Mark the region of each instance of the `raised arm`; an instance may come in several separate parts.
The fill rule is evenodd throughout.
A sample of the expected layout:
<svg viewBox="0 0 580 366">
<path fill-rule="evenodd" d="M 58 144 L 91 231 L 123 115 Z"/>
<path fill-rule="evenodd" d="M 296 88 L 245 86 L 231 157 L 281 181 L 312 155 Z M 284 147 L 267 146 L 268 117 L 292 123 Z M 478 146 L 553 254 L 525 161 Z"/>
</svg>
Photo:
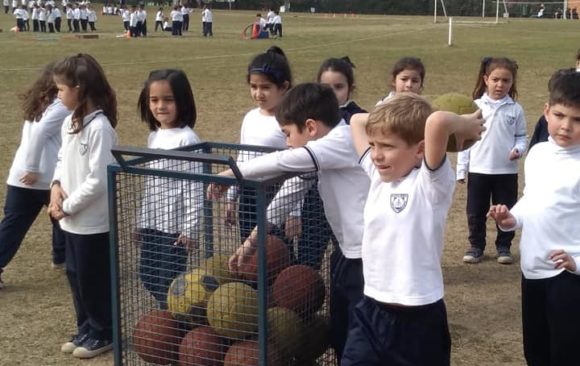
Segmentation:
<svg viewBox="0 0 580 366">
<path fill-rule="evenodd" d="M 368 137 L 365 129 L 367 121 L 368 121 L 369 113 L 360 113 L 352 116 L 350 122 L 351 129 L 353 142 L 356 152 L 359 157 L 362 156 L 369 146 Z"/>
</svg>

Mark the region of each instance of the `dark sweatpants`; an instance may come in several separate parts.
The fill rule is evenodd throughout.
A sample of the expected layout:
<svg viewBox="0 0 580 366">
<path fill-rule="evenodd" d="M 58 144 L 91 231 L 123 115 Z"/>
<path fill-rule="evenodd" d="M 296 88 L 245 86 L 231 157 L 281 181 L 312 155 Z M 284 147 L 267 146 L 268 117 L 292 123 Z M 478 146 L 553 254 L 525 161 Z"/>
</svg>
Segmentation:
<svg viewBox="0 0 580 366">
<path fill-rule="evenodd" d="M 504 204 L 511 208 L 517 201 L 517 193 L 518 187 L 517 174 L 500 174 L 494 175 L 488 174 L 468 173 L 467 202 L 467 215 L 469 231 L 469 241 L 471 246 L 484 250 L 486 246 L 486 229 L 487 215 L 490 205 L 490 199 L 492 204 Z M 503 248 L 510 249 L 515 232 L 504 232 L 496 227 L 497 235 L 495 244 L 497 249 Z"/>
<path fill-rule="evenodd" d="M 580 276 L 565 271 L 554 277 L 543 279 L 526 279 L 523 275 L 521 284 L 522 292 L 522 313 L 524 353 L 528 366 L 549 366 L 574 365 L 578 363 L 578 347 L 580 343 Z"/>
<path fill-rule="evenodd" d="M 364 296 L 363 300 L 354 308 L 353 322 L 349 332 L 347 342 L 342 360 L 342 366 L 450 366 L 451 341 L 448 326 L 445 303 L 442 299 L 432 304 L 410 307 L 392 306 L 378 302 L 370 297 Z"/>
<path fill-rule="evenodd" d="M 109 240 L 109 232 L 89 235 L 81 235 L 65 232 L 66 248 L 66 271 L 71 289 L 77 319 L 78 334 L 88 333 L 93 339 L 112 339 L 112 315 Z"/>
</svg>

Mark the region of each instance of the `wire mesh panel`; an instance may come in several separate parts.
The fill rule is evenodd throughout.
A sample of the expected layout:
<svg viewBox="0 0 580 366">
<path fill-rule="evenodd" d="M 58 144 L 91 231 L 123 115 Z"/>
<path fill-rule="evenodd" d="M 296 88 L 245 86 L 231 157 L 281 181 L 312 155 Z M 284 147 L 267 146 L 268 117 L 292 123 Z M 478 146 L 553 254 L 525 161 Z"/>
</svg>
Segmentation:
<svg viewBox="0 0 580 366">
<path fill-rule="evenodd" d="M 332 236 L 321 209 L 313 173 L 269 179 L 245 180 L 237 168 L 236 161 L 244 161 L 265 153 L 271 149 L 243 145 L 204 143 L 172 151 L 129 148 L 120 148 L 114 151 L 118 164 L 109 167 L 109 199 L 112 221 L 113 258 L 115 365 L 208 365 L 212 366 L 281 365 L 336 365 L 336 360 L 330 347 L 329 300 L 329 255 L 333 249 Z M 233 170 L 235 178 L 217 174 L 229 168 Z M 209 200 L 206 191 L 217 191 L 224 193 Z"/>
</svg>

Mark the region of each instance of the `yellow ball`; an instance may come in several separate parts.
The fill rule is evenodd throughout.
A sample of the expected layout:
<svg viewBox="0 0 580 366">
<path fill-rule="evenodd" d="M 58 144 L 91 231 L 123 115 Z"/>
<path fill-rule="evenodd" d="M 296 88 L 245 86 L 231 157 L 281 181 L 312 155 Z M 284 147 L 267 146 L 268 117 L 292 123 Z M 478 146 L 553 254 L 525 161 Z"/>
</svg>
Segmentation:
<svg viewBox="0 0 580 366">
<path fill-rule="evenodd" d="M 209 323 L 217 333 L 223 336 L 231 338 L 241 338 L 257 333 L 257 292 L 249 285 L 239 282 L 231 282 L 220 286 L 210 297 L 207 306 L 207 316 Z"/>
<path fill-rule="evenodd" d="M 438 110 L 452 112 L 458 114 L 470 114 L 475 112 L 478 108 L 471 98 L 465 95 L 454 93 L 447 93 L 436 98 L 432 103 L 433 108 Z M 451 135 L 448 140 L 447 151 L 450 152 L 457 152 L 471 147 L 476 141 L 474 140 L 464 140 L 462 146 L 458 146 L 457 136 Z"/>
<path fill-rule="evenodd" d="M 206 274 L 205 270 L 199 269 L 195 269 L 188 273 L 183 273 L 174 279 L 168 291 L 168 297 L 167 299 L 169 312 L 178 320 L 190 321 L 194 321 L 199 317 L 205 317 L 205 309 L 210 295 L 218 288 L 219 282 L 214 276 Z"/>
<path fill-rule="evenodd" d="M 210 274 L 216 278 L 220 284 L 224 284 L 235 280 L 229 270 L 228 264 L 229 256 L 221 254 L 214 254 L 213 256 L 205 259 L 201 262 L 200 267 L 201 268 L 205 269 L 206 273 Z"/>
</svg>

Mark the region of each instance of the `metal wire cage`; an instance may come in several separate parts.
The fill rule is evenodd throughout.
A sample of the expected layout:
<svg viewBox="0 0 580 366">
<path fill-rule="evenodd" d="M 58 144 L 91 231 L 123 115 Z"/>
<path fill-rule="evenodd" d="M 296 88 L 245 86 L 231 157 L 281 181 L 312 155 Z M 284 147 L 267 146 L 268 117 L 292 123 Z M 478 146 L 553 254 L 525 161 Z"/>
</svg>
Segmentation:
<svg viewBox="0 0 580 366">
<path fill-rule="evenodd" d="M 173 150 L 156 150 L 122 147 L 112 150 L 118 163 L 108 167 L 109 203 L 111 220 L 114 354 L 115 365 L 202 365 L 221 366 L 336 365 L 336 360 L 330 347 L 329 304 L 329 255 L 333 249 L 330 232 L 320 205 L 311 197 L 317 197 L 315 175 L 311 174 L 252 180 L 243 178 L 235 164 L 269 152 L 270 148 L 222 143 L 204 143 Z M 206 193 L 210 186 L 231 186 L 221 198 L 209 200 Z M 239 249 L 250 232 L 257 229 L 258 238 L 250 250 Z M 228 261 L 236 251 L 241 259 L 236 271 L 230 272 Z M 217 174 L 228 168 L 233 170 L 235 178 Z"/>
</svg>

